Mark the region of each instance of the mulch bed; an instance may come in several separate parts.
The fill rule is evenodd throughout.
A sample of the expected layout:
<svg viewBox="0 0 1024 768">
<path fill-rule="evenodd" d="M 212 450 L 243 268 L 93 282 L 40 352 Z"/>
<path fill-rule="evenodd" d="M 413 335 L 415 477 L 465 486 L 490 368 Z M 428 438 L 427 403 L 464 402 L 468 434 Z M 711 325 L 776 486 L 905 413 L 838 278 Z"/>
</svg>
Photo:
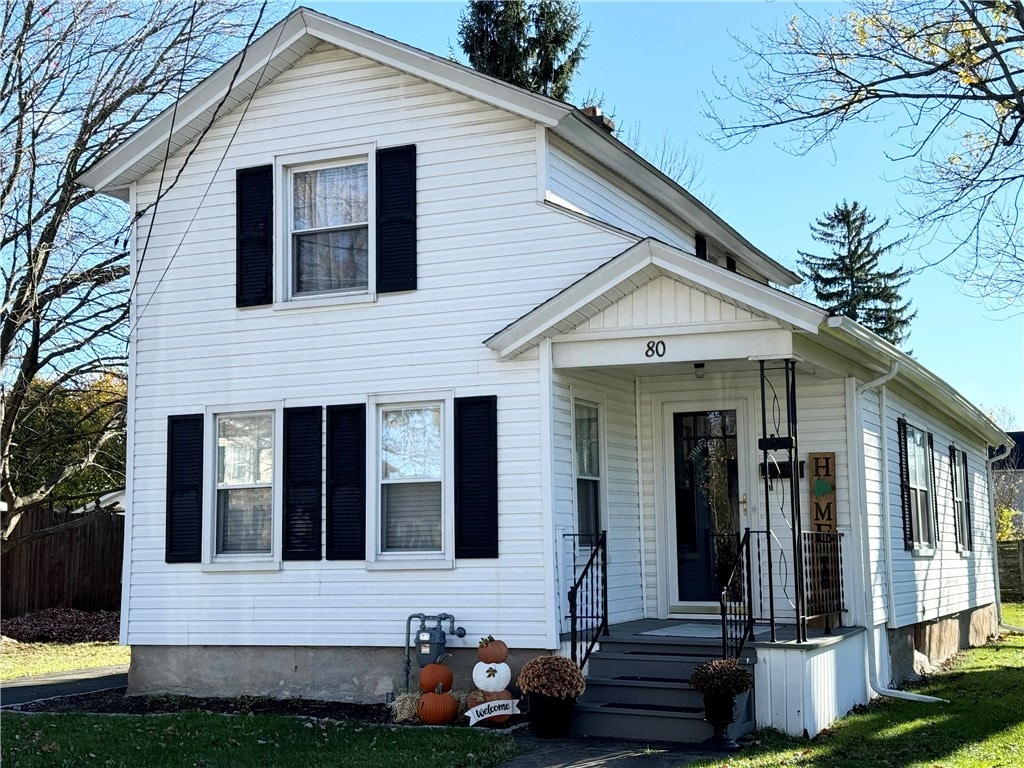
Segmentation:
<svg viewBox="0 0 1024 768">
<path fill-rule="evenodd" d="M 13 707 L 7 711 L 58 713 L 130 714 L 135 715 L 161 714 L 194 711 L 244 715 L 249 714 L 291 715 L 379 724 L 393 723 L 392 711 L 384 704 L 357 704 L 342 702 L 295 699 L 277 699 L 257 697 L 227 698 L 195 698 L 183 696 L 128 696 L 124 687 L 102 691 L 54 698 Z"/>
</svg>

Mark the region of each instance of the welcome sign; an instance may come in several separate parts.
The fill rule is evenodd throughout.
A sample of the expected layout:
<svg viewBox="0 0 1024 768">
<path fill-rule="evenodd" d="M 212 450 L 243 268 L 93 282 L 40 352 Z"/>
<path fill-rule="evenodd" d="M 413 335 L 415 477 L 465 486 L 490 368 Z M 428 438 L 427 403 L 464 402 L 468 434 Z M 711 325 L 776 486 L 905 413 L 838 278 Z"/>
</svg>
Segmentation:
<svg viewBox="0 0 1024 768">
<path fill-rule="evenodd" d="M 465 714 L 469 717 L 469 724 L 471 726 L 482 720 L 498 716 L 507 716 L 521 714 L 518 707 L 519 699 L 507 699 L 487 702 L 467 710 Z"/>
<path fill-rule="evenodd" d="M 835 484 L 835 473 L 836 455 L 833 451 L 808 454 L 808 462 L 810 466 L 810 502 L 811 530 L 818 532 L 835 532 L 837 528 L 837 519 Z"/>
</svg>

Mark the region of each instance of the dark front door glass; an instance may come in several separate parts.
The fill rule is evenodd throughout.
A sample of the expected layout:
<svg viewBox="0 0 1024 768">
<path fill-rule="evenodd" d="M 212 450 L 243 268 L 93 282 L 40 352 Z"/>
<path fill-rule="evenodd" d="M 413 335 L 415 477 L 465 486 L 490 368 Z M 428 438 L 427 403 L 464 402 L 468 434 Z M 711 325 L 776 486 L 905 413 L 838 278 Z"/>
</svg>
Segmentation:
<svg viewBox="0 0 1024 768">
<path fill-rule="evenodd" d="M 717 410 L 689 413 L 674 413 L 673 418 L 674 470 L 678 597 L 679 601 L 718 601 L 721 585 L 733 560 L 738 545 L 739 509 L 736 421 L 736 410 Z"/>
</svg>

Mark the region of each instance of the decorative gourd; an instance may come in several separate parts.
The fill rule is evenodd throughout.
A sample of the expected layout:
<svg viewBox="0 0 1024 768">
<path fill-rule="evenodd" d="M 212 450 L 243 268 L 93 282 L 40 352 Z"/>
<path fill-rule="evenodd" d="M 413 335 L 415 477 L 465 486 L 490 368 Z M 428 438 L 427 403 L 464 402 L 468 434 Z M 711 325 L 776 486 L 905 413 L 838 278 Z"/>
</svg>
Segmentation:
<svg viewBox="0 0 1024 768">
<path fill-rule="evenodd" d="M 493 691 L 500 691 L 506 688 L 511 680 L 511 670 L 507 663 L 491 663 L 479 662 L 474 667 L 472 676 L 474 684 L 480 689 L 486 692 Z"/>
<path fill-rule="evenodd" d="M 441 725 L 453 722 L 458 715 L 458 702 L 451 693 L 443 692 L 439 684 L 434 692 L 423 693 L 418 705 L 418 714 L 420 719 L 424 724 L 433 725 Z"/>
<path fill-rule="evenodd" d="M 453 674 L 451 669 L 443 663 L 444 658 L 451 654 L 444 654 L 435 661 L 423 667 L 419 676 L 419 687 L 422 693 L 434 692 L 440 684 L 442 692 L 447 692 L 451 690 L 453 683 Z"/>
<path fill-rule="evenodd" d="M 508 648 L 506 642 L 496 639 L 490 635 L 481 639 L 478 645 L 477 654 L 481 662 L 490 663 L 498 663 L 505 662 L 508 657 Z"/>
<path fill-rule="evenodd" d="M 486 702 L 486 695 L 484 691 L 477 689 L 467 694 L 465 705 L 466 709 L 471 709 Z"/>
<path fill-rule="evenodd" d="M 507 689 L 498 691 L 484 692 L 485 701 L 511 700 L 513 696 Z M 497 724 L 507 722 L 511 717 L 511 715 L 494 715 L 487 719 L 487 722 Z"/>
</svg>

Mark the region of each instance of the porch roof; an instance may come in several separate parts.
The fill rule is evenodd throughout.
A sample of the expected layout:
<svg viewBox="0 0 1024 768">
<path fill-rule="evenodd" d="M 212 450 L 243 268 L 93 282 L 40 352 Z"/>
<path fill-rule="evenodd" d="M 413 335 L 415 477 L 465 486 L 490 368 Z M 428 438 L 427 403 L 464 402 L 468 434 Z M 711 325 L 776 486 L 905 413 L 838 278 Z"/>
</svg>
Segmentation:
<svg viewBox="0 0 1024 768">
<path fill-rule="evenodd" d="M 784 330 L 805 332 L 815 334 L 827 315 L 823 310 L 772 287 L 720 267 L 653 239 L 647 238 L 632 246 L 552 297 L 483 342 L 506 359 L 514 358 L 548 338 L 559 336 L 573 331 L 601 312 L 653 280 L 665 277 L 739 308 Z"/>
</svg>

